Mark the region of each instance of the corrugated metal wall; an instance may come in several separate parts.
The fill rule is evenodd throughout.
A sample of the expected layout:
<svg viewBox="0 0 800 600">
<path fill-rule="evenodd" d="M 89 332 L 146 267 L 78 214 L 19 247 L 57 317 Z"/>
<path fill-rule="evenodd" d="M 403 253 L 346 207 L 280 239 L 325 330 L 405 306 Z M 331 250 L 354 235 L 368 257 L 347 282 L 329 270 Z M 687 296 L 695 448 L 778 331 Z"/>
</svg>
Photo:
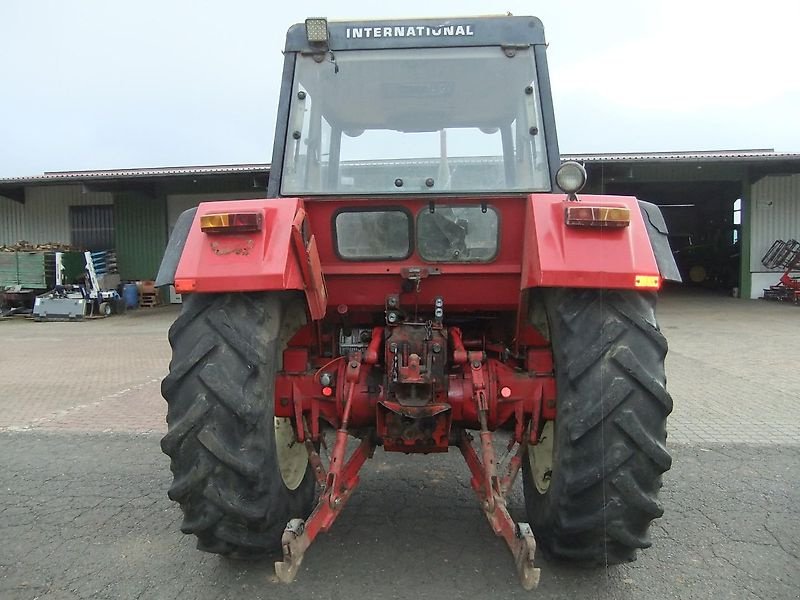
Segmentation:
<svg viewBox="0 0 800 600">
<path fill-rule="evenodd" d="M 753 185 L 751 194 L 753 205 L 751 224 L 751 247 L 750 268 L 751 272 L 762 272 L 769 271 L 761 263 L 761 259 L 775 240 L 800 239 L 800 174 L 793 175 L 771 175 L 763 178 Z"/>
<path fill-rule="evenodd" d="M 121 278 L 125 280 L 154 280 L 167 242 L 166 201 L 164 197 L 155 198 L 135 192 L 115 193 L 114 214 L 117 260 Z"/>
<path fill-rule="evenodd" d="M 70 206 L 114 205 L 114 237 L 121 277 L 125 280 L 154 279 L 166 244 L 168 231 L 182 211 L 203 201 L 266 197 L 264 191 L 228 193 L 177 194 L 156 198 L 134 192 L 116 193 L 85 192 L 81 184 L 26 187 L 26 203 L 22 204 L 0 197 L 0 244 L 12 244 L 21 240 L 37 243 L 56 242 L 71 243 Z"/>
<path fill-rule="evenodd" d="M 70 243 L 70 229 L 69 206 L 113 204 L 113 194 L 103 192 L 84 192 L 81 185 L 58 185 L 56 186 L 39 186 L 26 188 L 26 203 L 22 204 L 0 197 L 0 244 L 12 244 L 21 240 L 37 243 L 55 242 Z"/>
<path fill-rule="evenodd" d="M 4 197 L 0 197 L 0 244 L 11 244 L 22 239 L 22 232 L 24 220 L 24 205 Z"/>
<path fill-rule="evenodd" d="M 114 223 L 114 205 L 94 205 L 90 206 L 69 206 L 70 218 L 70 227 L 72 234 L 72 244 L 80 248 L 93 251 L 107 250 L 115 248 Z"/>
</svg>

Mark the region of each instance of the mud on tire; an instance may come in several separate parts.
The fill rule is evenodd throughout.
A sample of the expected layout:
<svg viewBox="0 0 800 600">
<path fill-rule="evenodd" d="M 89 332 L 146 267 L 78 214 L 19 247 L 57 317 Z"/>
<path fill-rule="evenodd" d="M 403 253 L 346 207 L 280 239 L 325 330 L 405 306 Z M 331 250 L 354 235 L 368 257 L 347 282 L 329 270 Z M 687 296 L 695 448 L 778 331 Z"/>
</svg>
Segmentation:
<svg viewBox="0 0 800 600">
<path fill-rule="evenodd" d="M 184 514 L 181 531 L 197 536 L 197 549 L 223 555 L 244 558 L 256 557 L 280 548 L 281 533 L 289 519 L 308 516 L 314 501 L 315 485 L 312 473 L 308 468 L 298 488 L 290 491 L 283 482 L 277 462 L 273 417 L 274 379 L 286 342 L 305 320 L 304 299 L 290 293 L 265 293 L 192 294 L 185 296 L 181 314 L 170 329 L 169 340 L 173 350 L 169 373 L 162 383 L 162 393 L 168 404 L 168 432 L 161 441 L 161 448 L 170 458 L 174 480 L 168 492 L 170 499 L 179 503 Z"/>
<path fill-rule="evenodd" d="M 664 513 L 657 498 L 663 474 L 672 464 L 666 446 L 666 418 L 672 409 L 672 400 L 665 388 L 664 361 L 668 346 L 655 320 L 656 294 L 621 291 L 557 289 L 542 291 L 539 299 L 546 315 L 554 354 L 558 399 L 549 487 L 542 491 L 536 486 L 531 460 L 523 460 L 523 486 L 528 517 L 540 547 L 548 556 L 590 564 L 610 564 L 635 560 L 637 549 L 651 546 L 648 530 L 651 521 Z M 541 315 L 531 320 L 542 322 Z"/>
</svg>

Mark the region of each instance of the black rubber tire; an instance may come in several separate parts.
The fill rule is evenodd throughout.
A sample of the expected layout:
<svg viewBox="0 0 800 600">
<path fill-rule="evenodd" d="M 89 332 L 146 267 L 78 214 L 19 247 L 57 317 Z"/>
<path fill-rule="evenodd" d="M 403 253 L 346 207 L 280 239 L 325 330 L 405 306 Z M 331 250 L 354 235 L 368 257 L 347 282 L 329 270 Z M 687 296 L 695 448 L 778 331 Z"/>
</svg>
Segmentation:
<svg viewBox="0 0 800 600">
<path fill-rule="evenodd" d="M 168 432 L 161 441 L 161 448 L 170 458 L 174 481 L 168 492 L 170 499 L 179 503 L 184 513 L 181 531 L 197 536 L 197 549 L 237 558 L 255 558 L 279 549 L 282 532 L 290 518 L 307 518 L 313 506 L 316 488 L 312 470 L 307 469 L 304 479 L 294 491 L 286 487 L 279 471 L 274 439 L 273 404 L 274 379 L 285 344 L 298 327 L 297 314 L 305 322 L 304 299 L 286 291 L 263 293 L 191 294 L 184 296 L 181 314 L 170 329 L 169 339 L 173 352 L 169 373 L 162 383 L 162 394 L 168 404 Z"/>
<path fill-rule="evenodd" d="M 666 448 L 666 419 L 672 408 L 672 399 L 666 390 L 664 363 L 668 345 L 655 319 L 656 294 L 626 291 L 553 289 L 540 291 L 553 348 L 558 397 L 550 484 L 545 494 L 536 489 L 529 460 L 523 460 L 523 486 L 528 517 L 538 543 L 546 556 L 595 566 L 635 561 L 637 549 L 651 546 L 648 531 L 651 521 L 664 513 L 657 498 L 664 472 L 671 467 L 671 457 Z"/>
</svg>

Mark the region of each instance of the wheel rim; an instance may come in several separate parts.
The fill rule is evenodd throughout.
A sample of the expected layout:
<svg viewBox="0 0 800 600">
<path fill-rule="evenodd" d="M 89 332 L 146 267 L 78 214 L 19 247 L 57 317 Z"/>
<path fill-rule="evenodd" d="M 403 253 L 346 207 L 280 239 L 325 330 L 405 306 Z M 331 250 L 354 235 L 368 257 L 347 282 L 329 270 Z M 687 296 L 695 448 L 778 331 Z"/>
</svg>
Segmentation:
<svg viewBox="0 0 800 600">
<path fill-rule="evenodd" d="M 547 421 L 545 424 L 539 437 L 539 443 L 533 446 L 528 446 L 528 458 L 534 483 L 539 493 L 544 495 L 549 489 L 552 475 L 553 455 L 554 421 Z"/>
<path fill-rule="evenodd" d="M 274 417 L 275 442 L 278 466 L 284 485 L 290 490 L 294 490 L 298 488 L 306 473 L 308 461 L 308 455 L 304 444 L 298 443 L 295 436 L 294 429 L 290 419 Z"/>
<path fill-rule="evenodd" d="M 701 265 L 696 265 L 690 268 L 689 277 L 692 282 L 697 283 L 701 283 L 707 279 L 707 272 L 705 268 Z"/>
</svg>

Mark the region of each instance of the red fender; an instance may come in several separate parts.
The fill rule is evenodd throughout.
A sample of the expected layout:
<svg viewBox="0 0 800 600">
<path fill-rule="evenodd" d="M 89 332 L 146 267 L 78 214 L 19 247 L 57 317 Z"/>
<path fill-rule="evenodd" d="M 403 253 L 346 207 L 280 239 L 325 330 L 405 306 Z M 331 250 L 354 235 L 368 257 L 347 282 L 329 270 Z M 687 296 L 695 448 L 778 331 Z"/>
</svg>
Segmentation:
<svg viewBox="0 0 800 600">
<path fill-rule="evenodd" d="M 661 278 L 646 227 L 636 197 L 581 195 L 578 201 L 566 201 L 563 195 L 545 194 L 533 194 L 528 198 L 523 256 L 521 288 L 542 287 L 569 287 L 655 290 L 660 287 Z M 607 207 L 628 208 L 630 217 L 630 224 L 622 227 L 566 226 L 565 215 L 567 207 Z"/>
<path fill-rule="evenodd" d="M 175 275 L 175 288 L 178 293 L 200 292 L 209 293 L 279 290 L 301 290 L 305 292 L 312 319 L 317 320 L 324 316 L 327 306 L 327 294 L 315 238 L 304 225 L 306 215 L 302 201 L 296 198 L 269 199 L 205 202 L 200 204 L 189 232 Z M 202 216 L 226 213 L 257 213 L 261 215 L 261 230 L 233 233 L 202 232 L 200 223 Z"/>
</svg>

